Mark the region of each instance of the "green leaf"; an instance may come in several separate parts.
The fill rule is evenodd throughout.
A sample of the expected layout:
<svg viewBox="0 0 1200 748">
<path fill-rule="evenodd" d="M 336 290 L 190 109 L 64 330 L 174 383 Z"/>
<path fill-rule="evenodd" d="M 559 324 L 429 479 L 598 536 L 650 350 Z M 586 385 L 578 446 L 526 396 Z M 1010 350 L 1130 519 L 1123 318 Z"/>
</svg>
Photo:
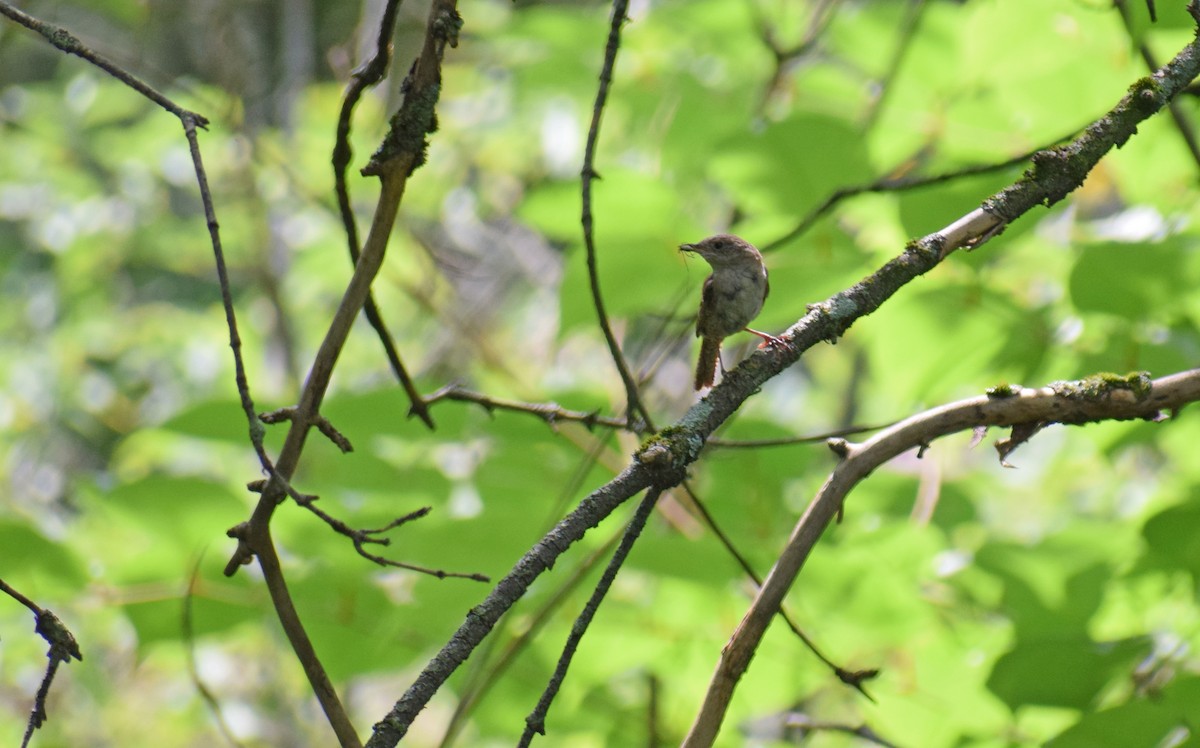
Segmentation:
<svg viewBox="0 0 1200 748">
<path fill-rule="evenodd" d="M 861 138 L 848 123 L 831 117 L 809 114 L 798 114 L 788 119 L 771 125 L 760 133 L 743 133 L 727 142 L 710 162 L 714 180 L 730 192 L 735 202 L 747 213 L 790 213 L 798 217 L 839 187 L 868 181 L 871 176 Z"/>
<path fill-rule="evenodd" d="M 5 571 L 1 577 L 20 590 L 26 584 L 40 584 L 50 582 L 73 588 L 86 581 L 86 575 L 70 546 L 53 542 L 26 524 L 9 520 L 0 520 L 0 548 L 4 549 Z M 36 592 L 29 588 L 22 590 L 23 594 L 36 596 Z"/>
<path fill-rule="evenodd" d="M 1149 698 L 1137 697 L 1116 707 L 1084 715 L 1077 723 L 1044 744 L 1048 748 L 1089 748 L 1100 745 L 1195 745 L 1194 726 L 1200 718 L 1200 680 L 1194 677 L 1184 677 Z M 1186 742 L 1174 742 L 1186 736 Z"/>
<path fill-rule="evenodd" d="M 1142 530 L 1142 535 L 1145 541 L 1145 549 L 1139 565 L 1144 568 L 1159 569 L 1170 571 L 1181 570 L 1189 574 L 1193 580 L 1200 580 L 1200 501 L 1194 499 L 1188 502 L 1168 508 L 1156 514 L 1147 521 Z"/>
<path fill-rule="evenodd" d="M 1157 243 L 1135 244 L 1109 243 L 1085 245 L 1070 275 L 1069 286 L 1072 303 L 1081 311 L 1108 313 L 1132 320 L 1163 320 L 1178 312 L 1178 298 L 1193 289 L 1196 279 L 1185 271 L 1183 243 L 1178 238 Z"/>
<path fill-rule="evenodd" d="M 1149 642 L 1145 639 L 1131 639 L 1108 643 L 1092 642 L 1083 637 L 1019 640 L 1015 647 L 997 661 L 987 682 L 988 688 L 1014 710 L 1024 705 L 1038 705 L 1082 709 L 1092 706 L 1103 689 L 1114 681 L 1128 678 L 1133 667 L 1149 650 Z"/>
</svg>

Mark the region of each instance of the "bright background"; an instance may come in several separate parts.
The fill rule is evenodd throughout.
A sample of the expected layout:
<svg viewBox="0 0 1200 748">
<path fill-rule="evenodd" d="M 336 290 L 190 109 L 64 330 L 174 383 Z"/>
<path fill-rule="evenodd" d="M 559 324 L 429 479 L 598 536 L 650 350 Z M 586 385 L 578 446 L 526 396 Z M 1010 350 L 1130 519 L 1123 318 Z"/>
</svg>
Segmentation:
<svg viewBox="0 0 1200 748">
<path fill-rule="evenodd" d="M 211 252 L 179 122 L 86 64 L 5 21 L 0 42 L 0 577 L 61 616 L 86 656 L 60 671 L 37 745 L 211 746 L 222 739 L 189 671 L 189 659 L 244 745 L 318 745 L 332 740 L 252 567 L 227 580 L 220 572 L 234 547 L 223 532 L 247 517 L 254 499 L 243 484 L 260 477 L 239 411 Z M 770 746 L 782 713 L 872 730 L 901 746 L 1176 746 L 1200 720 L 1197 583 L 1200 566 L 1200 421 L 1191 409 L 1169 422 L 1047 428 L 1000 466 L 991 447 L 960 434 L 882 468 L 851 496 L 845 522 L 826 534 L 787 600 L 792 614 L 832 659 L 847 669 L 881 668 L 870 703 L 841 684 L 780 625 L 773 628 L 736 695 L 721 744 Z M 1159 3 L 1156 26 L 1130 1 L 1131 26 L 1103 0 L 634 2 L 603 121 L 594 209 L 604 298 L 660 426 L 691 405 L 692 314 L 707 267 L 681 258 L 675 246 L 727 228 L 768 247 L 836 189 L 904 173 L 922 176 L 1005 160 L 1074 132 L 1107 111 L 1146 70 L 1136 43 L 1165 61 L 1194 36 L 1182 3 Z M 604 4 L 463 0 L 461 46 L 447 52 L 444 91 L 427 164 L 413 177 L 376 295 L 423 392 L 454 382 L 497 396 L 617 414 L 625 397 L 596 326 L 582 251 L 578 173 L 609 21 Z M 1167 114 L 1152 118 L 1065 203 L 1028 215 L 978 251 L 957 253 L 832 345 L 817 347 L 745 405 L 722 438 L 783 437 L 891 421 L 1004 382 L 1034 385 L 1106 371 L 1170 374 L 1200 361 L 1197 165 Z M 231 269 L 253 393 L 262 411 L 291 404 L 349 273 L 328 166 L 342 86 L 374 34 L 375 3 L 101 1 L 24 3 L 213 121 L 201 138 Z M 360 323 L 344 353 L 324 412 L 357 447 L 349 457 L 313 437 L 296 484 L 354 527 L 371 527 L 427 504 L 433 514 L 394 533 L 392 558 L 497 578 L 568 508 L 625 464 L 638 439 L 454 402 L 434 406 L 435 433 L 412 419 L 370 329 Z M 748 603 L 748 583 L 711 535 L 676 508 L 654 517 L 583 645 L 549 720 L 547 746 L 646 745 L 652 692 L 663 746 L 679 743 L 722 648 Z M 301 614 L 364 735 L 487 590 L 482 584 L 375 568 L 306 513 L 285 506 L 274 525 Z M 914 238 L 938 230 L 1020 175 L 1024 165 L 908 192 L 847 199 L 801 236 L 769 251 L 772 293 L 756 327 L 781 331 L 814 303 L 866 276 Z M 424 713 L 405 744 L 439 746 L 460 696 L 490 676 L 512 647 L 516 657 L 462 724 L 456 745 L 511 745 L 539 694 L 572 620 L 598 574 L 589 557 L 622 529 L 610 521 L 546 575 Z M 821 443 L 752 450 L 711 449 L 693 469 L 694 487 L 734 540 L 764 573 L 834 461 Z M 17 744 L 46 660 L 28 610 L 0 601 L 0 743 Z M 356 174 L 384 130 L 425 21 L 425 7 L 404 4 L 392 78 L 364 100 L 355 123 L 352 192 L 364 226 L 377 192 Z M 762 29 L 788 50 L 816 28 L 814 44 L 778 69 Z M 844 733 L 817 731 L 807 746 L 863 745 Z M 731 339 L 725 357 L 732 366 L 756 341 Z M 1187 120 L 1198 114 L 1191 95 L 1178 101 Z"/>
</svg>

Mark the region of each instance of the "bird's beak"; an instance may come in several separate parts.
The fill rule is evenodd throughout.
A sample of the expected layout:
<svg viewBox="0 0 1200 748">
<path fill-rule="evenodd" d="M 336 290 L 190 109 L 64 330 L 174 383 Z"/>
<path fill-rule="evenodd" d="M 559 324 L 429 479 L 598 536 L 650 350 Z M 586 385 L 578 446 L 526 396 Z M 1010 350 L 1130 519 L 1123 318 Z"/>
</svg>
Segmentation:
<svg viewBox="0 0 1200 748">
<path fill-rule="evenodd" d="M 684 252 L 695 252 L 697 247 L 693 244 L 681 244 L 679 247 L 679 251 Z"/>
</svg>

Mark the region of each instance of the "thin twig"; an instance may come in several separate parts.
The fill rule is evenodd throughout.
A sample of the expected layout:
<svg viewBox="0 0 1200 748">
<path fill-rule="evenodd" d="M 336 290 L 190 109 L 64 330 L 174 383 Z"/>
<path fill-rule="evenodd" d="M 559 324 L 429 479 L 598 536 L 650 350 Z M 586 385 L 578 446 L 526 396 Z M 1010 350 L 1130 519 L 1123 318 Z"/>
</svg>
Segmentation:
<svg viewBox="0 0 1200 748">
<path fill-rule="evenodd" d="M 1075 136 L 1079 130 L 1070 133 L 1032 150 L 1017 155 L 1000 162 L 975 165 L 927 176 L 885 176 L 867 184 L 838 188 L 821 203 L 810 210 L 795 227 L 782 236 L 763 245 L 762 252 L 771 252 L 796 239 L 806 232 L 821 218 L 845 199 L 863 194 L 905 191 L 953 181 L 962 178 L 992 173 L 1005 170 L 1028 161 L 1036 154 Z"/>
<path fill-rule="evenodd" d="M 311 512 L 337 533 L 350 539 L 357 553 L 377 565 L 405 569 L 433 576 L 439 579 L 460 578 L 483 582 L 491 581 L 487 576 L 479 573 L 450 572 L 393 560 L 370 552 L 365 549 L 366 544 L 390 546 L 392 539 L 381 536 L 390 530 L 426 516 L 430 513 L 431 507 L 426 506 L 395 518 L 382 527 L 367 529 L 356 529 L 319 508 L 316 504 L 317 496 L 308 495 L 297 498 L 297 503 L 303 508 Z"/>
<path fill-rule="evenodd" d="M 902 18 L 896 41 L 883 80 L 879 82 L 876 92 L 863 119 L 862 132 L 870 132 L 883 109 L 887 97 L 893 86 L 908 51 L 916 35 L 925 9 L 925 0 L 910 0 Z"/>
<path fill-rule="evenodd" d="M 195 639 L 193 605 L 200 573 L 201 554 L 193 565 L 183 599 L 181 622 L 183 645 L 188 673 L 195 687 L 216 723 L 218 730 L 228 743 L 236 748 L 244 748 L 243 744 L 237 739 L 225 718 L 218 699 L 201 677 L 197 666 L 195 654 Z"/>
<path fill-rule="evenodd" d="M 590 430 L 594 429 L 597 425 L 621 429 L 629 429 L 631 425 L 628 418 L 620 418 L 599 415 L 598 411 L 587 412 L 567 410 L 555 403 L 529 403 L 493 397 L 465 389 L 455 384 L 450 384 L 424 397 L 424 401 L 429 405 L 445 400 L 475 403 L 490 413 L 496 410 L 502 410 L 529 414 L 538 418 L 551 426 L 564 421 L 581 423 Z"/>
<path fill-rule="evenodd" d="M 250 439 L 261 466 L 267 474 L 275 475 L 276 471 L 263 443 L 265 430 L 258 417 L 250 391 L 242 351 L 242 343 L 238 330 L 227 266 L 225 260 L 215 209 L 199 145 L 195 122 L 190 115 L 185 115 L 182 120 L 202 201 L 221 292 L 222 304 L 229 334 L 230 346 L 234 360 L 236 386 L 243 412 L 249 426 Z"/>
<path fill-rule="evenodd" d="M 825 665 L 845 684 L 857 690 L 871 702 L 873 698 L 862 683 L 878 675 L 876 670 L 852 671 L 842 667 L 828 658 L 809 636 L 800 627 L 787 610 L 780 606 L 779 614 L 793 634 Z M 717 523 L 715 519 L 693 491 L 686 480 L 682 486 L 701 514 L 705 523 L 717 538 L 720 543 L 733 558 L 746 576 L 750 578 L 756 588 L 762 588 L 763 577 L 755 570 L 729 537 Z"/>
<path fill-rule="evenodd" d="M 353 112 L 364 91 L 385 78 L 391 59 L 391 41 L 401 0 L 387 0 L 376 36 L 376 46 L 372 58 L 355 70 L 347 87 L 337 121 L 335 143 L 331 159 L 335 178 L 335 192 L 352 265 L 356 263 L 360 254 L 357 226 L 349 194 L 346 173 L 353 154 L 349 141 Z M 379 338 L 394 374 L 400 382 L 410 401 L 410 415 L 417 415 L 431 430 L 436 425 L 401 359 L 372 294 L 369 290 L 364 305 L 365 316 Z"/>
<path fill-rule="evenodd" d="M 553 674 L 535 708 L 526 719 L 526 727 L 517 745 L 521 748 L 529 746 L 535 733 L 545 735 L 545 716 L 564 680 L 575 652 L 608 591 L 646 524 L 661 494 L 661 488 L 651 488 L 637 509 L 611 559 L 584 608 L 574 622 Z"/>
<path fill-rule="evenodd" d="M 602 298 L 593 229 L 592 200 L 592 182 L 599 177 L 594 167 L 601 119 L 612 78 L 612 73 L 620 43 L 621 28 L 626 20 L 628 0 L 614 0 L 608 39 L 586 144 L 581 179 L 582 208 L 581 219 L 591 293 L 601 329 L 626 392 L 629 418 L 640 415 L 649 430 L 654 431 L 653 421 L 638 392 L 638 388 L 610 324 Z M 630 429 L 638 430 L 631 420 Z"/>
<path fill-rule="evenodd" d="M 67 30 L 32 17 L 15 8 L 7 2 L 0 0 L 0 14 L 8 17 L 20 24 L 42 35 L 54 46 L 65 53 L 75 55 L 91 63 L 185 122 L 190 120 L 200 127 L 206 128 L 209 123 L 204 117 L 181 107 L 146 83 L 121 68 L 103 56 L 91 50 Z"/>
<path fill-rule="evenodd" d="M 22 741 L 21 747 L 26 748 L 35 730 L 42 726 L 48 718 L 46 703 L 51 685 L 60 664 L 74 659 L 82 661 L 83 657 L 80 649 L 72 633 L 51 610 L 41 607 L 0 578 L 0 590 L 28 608 L 35 615 L 35 632 L 48 643 L 49 648 L 46 655 L 49 661 L 41 682 L 35 695 L 34 702 Z"/>
</svg>

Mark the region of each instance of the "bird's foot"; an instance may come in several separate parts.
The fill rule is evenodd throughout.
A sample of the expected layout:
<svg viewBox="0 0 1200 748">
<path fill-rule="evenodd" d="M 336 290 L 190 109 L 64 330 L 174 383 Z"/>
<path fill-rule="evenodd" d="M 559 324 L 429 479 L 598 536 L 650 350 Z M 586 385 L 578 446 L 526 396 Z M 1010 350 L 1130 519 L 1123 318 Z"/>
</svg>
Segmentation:
<svg viewBox="0 0 1200 748">
<path fill-rule="evenodd" d="M 763 339 L 763 342 L 759 344 L 758 348 L 761 349 L 766 347 L 778 345 L 787 347 L 790 344 L 785 339 L 746 327 L 745 331 L 753 334 Z"/>
</svg>

